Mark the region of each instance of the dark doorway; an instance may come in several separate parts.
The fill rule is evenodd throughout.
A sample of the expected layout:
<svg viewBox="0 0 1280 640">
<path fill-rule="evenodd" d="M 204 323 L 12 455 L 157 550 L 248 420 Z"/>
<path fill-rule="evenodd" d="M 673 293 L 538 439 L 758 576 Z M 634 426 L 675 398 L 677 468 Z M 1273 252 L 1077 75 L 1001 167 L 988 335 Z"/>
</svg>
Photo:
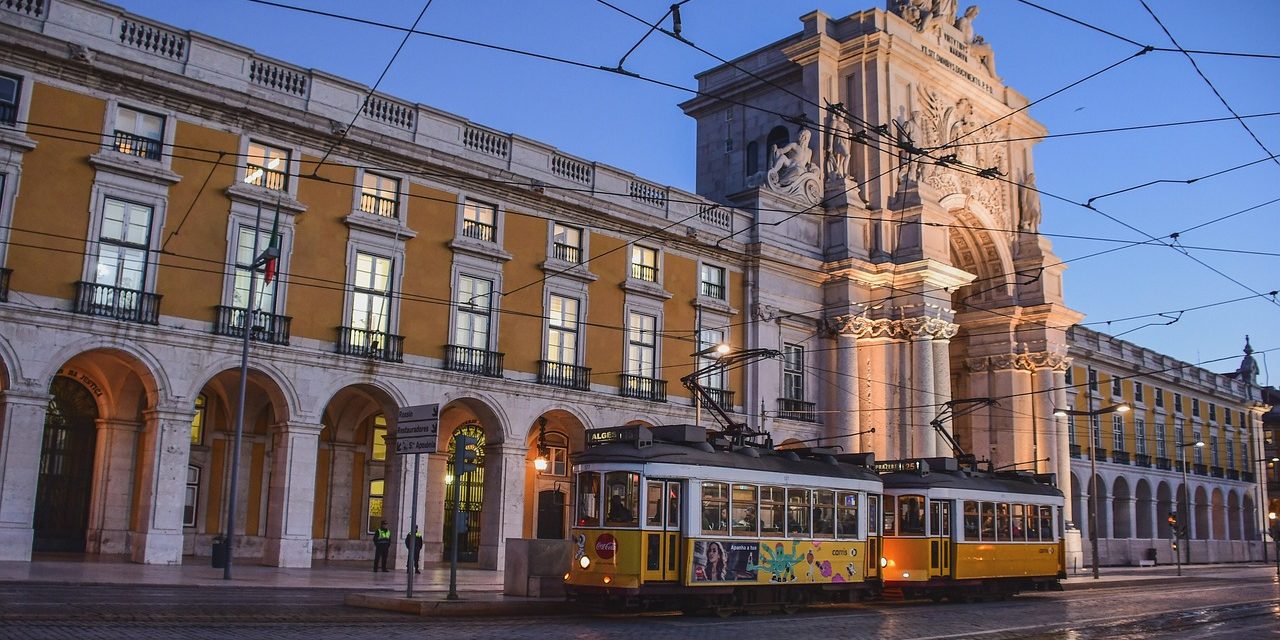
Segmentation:
<svg viewBox="0 0 1280 640">
<path fill-rule="evenodd" d="M 536 537 L 540 539 L 565 539 L 564 529 L 566 496 L 564 492 L 556 489 L 551 489 L 538 492 L 538 497 Z"/>
<path fill-rule="evenodd" d="M 458 543 L 458 561 L 463 562 L 477 562 L 481 536 L 481 519 L 483 503 L 485 440 L 483 429 L 478 423 L 468 423 L 459 427 L 455 432 L 475 438 L 477 442 L 476 449 L 478 454 L 476 460 L 477 468 L 460 479 L 456 477 L 454 465 L 455 441 L 452 436 L 449 440 L 446 473 L 449 484 L 446 488 L 443 540 L 444 560 L 448 561 L 451 557 L 453 545 Z M 466 525 L 466 532 L 456 533 L 454 499 L 455 494 L 460 507 L 461 515 Z M 456 495 L 453 483 L 458 483 Z"/>
<path fill-rule="evenodd" d="M 96 443 L 97 406 L 89 390 L 72 379 L 59 376 L 54 379 L 50 389 L 52 396 L 47 411 L 38 474 L 38 483 L 33 525 L 34 531 L 33 550 L 83 552 L 85 548 Z"/>
</svg>

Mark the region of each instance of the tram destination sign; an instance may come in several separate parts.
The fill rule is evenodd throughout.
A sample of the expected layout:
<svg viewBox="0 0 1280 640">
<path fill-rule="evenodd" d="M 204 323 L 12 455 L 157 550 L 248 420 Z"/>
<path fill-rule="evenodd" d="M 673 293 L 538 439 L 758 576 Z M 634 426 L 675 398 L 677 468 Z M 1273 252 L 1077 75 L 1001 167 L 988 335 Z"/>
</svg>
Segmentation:
<svg viewBox="0 0 1280 640">
<path fill-rule="evenodd" d="M 617 442 L 628 442 L 635 443 L 638 448 L 652 444 L 652 434 L 647 427 L 636 425 L 629 425 L 616 427 L 592 429 L 586 430 L 586 441 L 588 446 L 598 445 Z"/>
<path fill-rule="evenodd" d="M 905 460 L 894 460 L 878 461 L 874 463 L 874 470 L 878 473 L 909 472 L 916 473 L 927 472 L 929 469 L 928 464 L 922 459 L 909 459 Z"/>
<path fill-rule="evenodd" d="M 395 452 L 399 455 L 405 455 L 437 452 L 439 421 L 439 403 L 435 403 L 403 408 L 399 411 L 397 425 L 395 443 Z"/>
</svg>

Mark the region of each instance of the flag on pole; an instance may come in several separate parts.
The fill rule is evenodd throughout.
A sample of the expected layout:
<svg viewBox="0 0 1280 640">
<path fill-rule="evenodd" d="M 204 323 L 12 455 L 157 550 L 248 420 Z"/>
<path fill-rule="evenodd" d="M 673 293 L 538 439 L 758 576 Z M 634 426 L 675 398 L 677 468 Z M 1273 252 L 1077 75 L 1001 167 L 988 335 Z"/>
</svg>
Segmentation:
<svg viewBox="0 0 1280 640">
<path fill-rule="evenodd" d="M 275 217 L 272 228 L 268 246 L 257 259 L 261 262 L 265 261 L 264 268 L 264 279 L 265 283 L 271 283 L 275 277 L 278 260 L 280 255 L 279 242 L 279 231 L 280 209 L 279 201 L 277 203 Z"/>
</svg>

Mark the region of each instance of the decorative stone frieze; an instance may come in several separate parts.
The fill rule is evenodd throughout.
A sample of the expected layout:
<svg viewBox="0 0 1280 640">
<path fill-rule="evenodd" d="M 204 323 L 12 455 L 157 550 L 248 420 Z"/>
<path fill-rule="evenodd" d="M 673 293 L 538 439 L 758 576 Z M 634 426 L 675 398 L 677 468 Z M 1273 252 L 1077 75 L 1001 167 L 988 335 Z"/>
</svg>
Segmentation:
<svg viewBox="0 0 1280 640">
<path fill-rule="evenodd" d="M 959 325 L 937 318 L 920 316 L 897 320 L 889 319 L 873 319 L 860 315 L 849 314 L 830 318 L 829 324 L 834 332 L 841 335 L 851 335 L 858 339 L 885 338 L 908 340 L 931 339 L 949 340 L 958 333 Z"/>
<path fill-rule="evenodd" d="M 1061 354 L 1049 352 L 1034 352 L 1036 353 L 1004 354 L 966 358 L 964 364 L 969 371 L 978 372 L 984 371 L 1019 370 L 1033 371 L 1043 369 L 1050 369 L 1056 371 L 1065 371 L 1070 365 L 1071 359 Z"/>
</svg>

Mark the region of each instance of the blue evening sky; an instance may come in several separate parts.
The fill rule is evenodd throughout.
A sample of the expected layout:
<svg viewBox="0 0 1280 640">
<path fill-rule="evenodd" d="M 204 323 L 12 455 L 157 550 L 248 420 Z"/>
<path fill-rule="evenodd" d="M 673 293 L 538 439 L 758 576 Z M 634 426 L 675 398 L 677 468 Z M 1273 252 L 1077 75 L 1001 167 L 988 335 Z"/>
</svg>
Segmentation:
<svg viewBox="0 0 1280 640">
<path fill-rule="evenodd" d="M 1121 245 L 1114 242 L 1053 237 L 1055 252 L 1070 263 L 1064 282 L 1068 305 L 1084 313 L 1091 327 L 1136 343 L 1216 371 L 1235 370 L 1246 333 L 1258 351 L 1264 382 L 1280 383 L 1280 307 L 1266 295 L 1228 304 L 1219 303 L 1280 289 L 1280 163 L 1265 161 L 1188 185 L 1164 183 L 1097 200 L 1095 208 L 1157 238 L 1265 203 L 1272 203 L 1179 236 L 1186 252 L 1158 244 L 1131 247 L 1096 257 L 1081 257 Z M 632 78 L 414 35 L 396 59 L 379 90 L 448 111 L 489 127 L 543 141 L 574 155 L 626 169 L 653 181 L 694 190 L 694 123 L 675 106 L 691 94 Z M 1268 155 L 1236 121 L 1044 140 L 1034 148 L 1038 188 L 1075 202 L 1156 180 L 1189 180 L 1262 159 Z M 373 85 L 399 44 L 403 33 L 239 0 L 115 0 L 124 9 L 179 27 L 210 34 L 278 59 Z M 648 28 L 595 0 L 433 0 L 418 29 L 612 68 Z M 1151 51 L 1036 105 L 1030 111 L 1052 134 L 1230 116 L 1228 111 L 1181 53 Z M 1133 54 L 1139 47 L 1013 0 L 992 0 L 981 4 L 974 30 L 995 47 L 997 70 L 1005 83 L 1035 101 Z M 703 48 L 729 60 L 798 31 L 800 16 L 816 9 L 835 17 L 884 4 L 873 0 L 691 0 L 682 7 L 683 35 Z M 1244 0 L 1226 5 L 1185 0 L 1146 0 L 1182 48 L 1280 55 L 1280 1 Z M 1233 109 L 1242 116 L 1280 111 L 1280 59 L 1196 55 L 1196 63 Z M 1138 42 L 1159 47 L 1174 46 L 1138 0 L 1077 2 L 1042 0 L 1041 5 Z M 693 88 L 693 75 L 717 63 L 706 55 L 656 33 L 629 56 L 625 68 L 642 76 Z M 1131 241 L 1148 240 L 1145 235 L 1082 207 L 1043 196 L 1043 233 Z M 409 27 L 423 7 L 421 0 L 281 0 L 296 5 Z M 1272 153 L 1280 153 L 1280 115 L 1245 120 Z M 664 14 L 671 0 L 609 0 L 651 22 Z M 1121 319 L 1168 311 L 1168 317 Z"/>
</svg>

